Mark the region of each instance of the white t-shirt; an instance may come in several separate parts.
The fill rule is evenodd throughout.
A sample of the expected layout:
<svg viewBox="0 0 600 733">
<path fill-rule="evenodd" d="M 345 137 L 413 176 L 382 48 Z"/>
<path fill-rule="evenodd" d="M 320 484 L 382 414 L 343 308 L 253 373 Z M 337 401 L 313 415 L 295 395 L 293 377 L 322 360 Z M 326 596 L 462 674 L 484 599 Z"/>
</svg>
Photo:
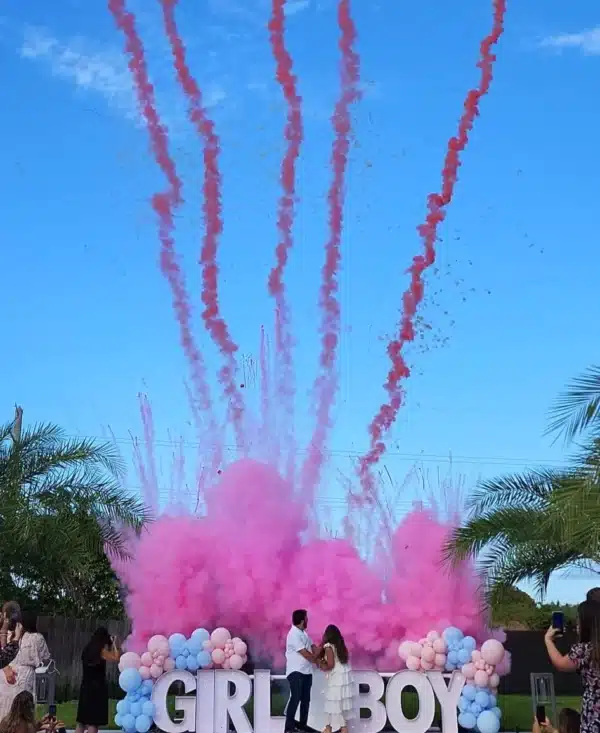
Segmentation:
<svg viewBox="0 0 600 733">
<path fill-rule="evenodd" d="M 294 672 L 298 672 L 302 674 L 312 674 L 313 670 L 313 665 L 298 652 L 303 649 L 311 653 L 312 642 L 309 636 L 302 630 L 293 625 L 287 635 L 286 644 L 286 677 Z"/>
</svg>

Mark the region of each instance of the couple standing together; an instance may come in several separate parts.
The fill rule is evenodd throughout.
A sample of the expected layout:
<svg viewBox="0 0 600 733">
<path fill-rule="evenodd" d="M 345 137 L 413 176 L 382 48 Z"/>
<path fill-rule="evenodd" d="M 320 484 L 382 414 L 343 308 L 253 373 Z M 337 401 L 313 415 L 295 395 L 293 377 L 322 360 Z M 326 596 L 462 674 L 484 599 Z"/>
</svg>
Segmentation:
<svg viewBox="0 0 600 733">
<path fill-rule="evenodd" d="M 332 733 L 338 730 L 342 733 L 347 733 L 348 721 L 355 716 L 355 701 L 356 697 L 348 653 L 343 637 L 337 626 L 329 625 L 324 632 L 321 644 L 315 647 L 307 633 L 308 615 L 307 610 L 295 610 L 292 616 L 292 626 L 287 636 L 286 645 L 286 675 L 290 688 L 290 696 L 286 711 L 285 733 L 292 733 L 296 731 L 308 732 L 308 719 L 311 694 L 313 670 L 315 666 L 326 673 L 325 698 L 324 710 L 326 723 L 324 733 Z M 299 722 L 296 724 L 296 714 L 300 706 Z"/>
</svg>

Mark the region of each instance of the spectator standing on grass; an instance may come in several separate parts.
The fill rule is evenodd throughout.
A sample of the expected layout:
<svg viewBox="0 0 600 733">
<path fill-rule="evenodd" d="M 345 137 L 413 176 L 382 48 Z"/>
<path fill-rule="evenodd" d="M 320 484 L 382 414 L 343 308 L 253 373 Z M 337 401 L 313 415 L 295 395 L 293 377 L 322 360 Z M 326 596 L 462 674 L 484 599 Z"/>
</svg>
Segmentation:
<svg viewBox="0 0 600 733">
<path fill-rule="evenodd" d="M 308 727 L 308 719 L 311 695 L 313 666 L 316 662 L 319 651 L 313 644 L 306 631 L 308 623 L 308 615 L 306 610 L 295 610 L 292 616 L 292 626 L 288 633 L 286 641 L 286 675 L 290 689 L 290 695 L 286 710 L 285 733 L 290 733 L 295 730 L 306 731 Z M 296 724 L 296 713 L 300 706 L 300 717 L 299 724 Z"/>
<path fill-rule="evenodd" d="M 37 617 L 33 612 L 23 611 L 22 616 L 23 633 L 19 650 L 14 660 L 0 674 L 0 721 L 9 713 L 14 699 L 20 692 L 27 691 L 32 694 L 35 702 L 35 684 L 36 680 L 35 670 L 45 662 L 50 661 L 50 653 L 43 635 L 37 631 Z"/>
<path fill-rule="evenodd" d="M 577 628 L 579 639 L 578 643 L 574 644 L 565 656 L 556 647 L 554 639 L 560 631 L 552 627 L 546 632 L 545 642 L 551 662 L 556 669 L 563 672 L 576 672 L 580 674 L 584 689 L 582 698 L 581 719 L 581 733 L 600 733 L 600 604 L 587 600 L 579 605 Z"/>
<path fill-rule="evenodd" d="M 0 613 L 0 670 L 4 670 L 15 658 L 19 650 L 21 637 L 23 632 L 23 628 L 20 622 L 16 623 L 13 630 L 11 630 L 11 622 L 10 615 L 6 609 L 16 608 L 20 611 L 18 604 L 10 602 L 4 604 Z"/>
<path fill-rule="evenodd" d="M 111 636 L 106 628 L 101 627 L 96 630 L 82 653 L 83 675 L 78 704 L 76 733 L 97 733 L 99 728 L 108 725 L 109 719 L 109 703 L 108 684 L 106 676 L 106 664 L 119 662 L 120 652 L 117 640 Z"/>
</svg>

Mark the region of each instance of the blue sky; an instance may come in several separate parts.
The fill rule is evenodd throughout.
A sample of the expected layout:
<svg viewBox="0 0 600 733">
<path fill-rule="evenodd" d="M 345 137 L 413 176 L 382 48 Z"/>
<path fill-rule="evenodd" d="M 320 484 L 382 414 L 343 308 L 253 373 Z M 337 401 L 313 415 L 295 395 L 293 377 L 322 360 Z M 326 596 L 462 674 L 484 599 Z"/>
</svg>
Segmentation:
<svg viewBox="0 0 600 733">
<path fill-rule="evenodd" d="M 482 104 L 439 247 L 438 269 L 428 276 L 423 319 L 431 326 L 423 343 L 409 352 L 413 369 L 407 403 L 392 434 L 386 466 L 399 483 L 415 462 L 433 484 L 449 471 L 468 488 L 480 477 L 563 460 L 562 448 L 543 436 L 548 405 L 567 380 L 598 360 L 597 277 L 600 255 L 591 226 L 597 203 L 598 118 L 597 83 L 600 66 L 600 17 L 591 0 L 569 7 L 555 0 L 528 2 L 510 3 L 491 92 Z M 2 202 L 3 212 L 1 287 L 4 301 L 4 342 L 7 346 L 0 382 L 0 405 L 8 419 L 15 400 L 24 406 L 26 419 L 58 422 L 72 435 L 104 435 L 109 426 L 126 450 L 131 434 L 140 432 L 136 393 L 146 390 L 154 406 L 159 439 L 194 441 L 182 383 L 186 373 L 166 284 L 158 269 L 158 240 L 147 198 L 163 184 L 148 153 L 146 131 L 140 126 L 120 38 L 103 1 L 95 0 L 32 1 L 5 5 L 0 31 L 4 85 Z M 351 470 L 349 455 L 366 447 L 366 425 L 383 398 L 385 344 L 396 324 L 407 264 L 420 245 L 414 229 L 423 217 L 426 195 L 438 188 L 446 141 L 454 132 L 466 90 L 476 82 L 478 43 L 490 27 L 491 7 L 479 1 L 445 4 L 428 0 L 422 3 L 354 2 L 365 95 L 353 114 L 356 139 L 349 168 L 341 285 L 344 331 L 340 352 L 341 377 L 330 476 Z M 260 325 L 271 329 L 273 316 L 265 285 L 275 243 L 274 220 L 284 113 L 265 30 L 269 10 L 267 0 L 180 0 L 180 28 L 221 137 L 225 228 L 221 249 L 221 305 L 242 353 L 248 400 L 256 401 Z M 289 37 L 304 104 L 306 134 L 299 171 L 296 243 L 287 281 L 293 305 L 299 376 L 299 434 L 307 439 L 312 419 L 306 396 L 317 364 L 316 302 L 326 225 L 325 192 L 329 182 L 330 114 L 338 90 L 335 5 L 331 0 L 290 1 Z M 186 206 L 178 225 L 178 246 L 184 257 L 192 297 L 199 301 L 199 269 L 195 263 L 202 229 L 200 145 L 186 122 L 185 104 L 174 83 L 156 3 L 134 0 L 159 101 L 186 187 Z M 550 594 L 577 601 L 591 580 L 577 576 L 555 581 Z M 220 362 L 208 339 L 197 329 L 209 365 L 215 372 Z M 340 503 L 333 479 L 322 500 L 334 509 Z M 399 506 L 407 508 L 413 496 L 407 492 Z"/>
</svg>

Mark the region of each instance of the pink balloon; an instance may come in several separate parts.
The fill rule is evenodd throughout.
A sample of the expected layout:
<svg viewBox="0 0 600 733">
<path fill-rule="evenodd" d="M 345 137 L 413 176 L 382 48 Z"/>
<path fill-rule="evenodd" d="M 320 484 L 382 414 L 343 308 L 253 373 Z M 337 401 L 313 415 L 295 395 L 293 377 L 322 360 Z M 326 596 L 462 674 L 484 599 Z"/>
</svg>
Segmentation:
<svg viewBox="0 0 600 733">
<path fill-rule="evenodd" d="M 494 673 L 494 669 L 495 669 L 494 665 L 488 664 L 486 664 L 485 669 L 485 670 L 489 676 L 490 675 Z"/>
<path fill-rule="evenodd" d="M 118 667 L 120 671 L 130 668 L 138 669 L 141 665 L 141 658 L 137 653 L 133 652 L 127 652 L 121 656 Z"/>
<path fill-rule="evenodd" d="M 415 656 L 411 655 L 406 659 L 406 664 L 407 668 L 414 671 L 418 671 L 421 666 L 421 659 Z"/>
<path fill-rule="evenodd" d="M 156 664 L 152 664 L 150 668 L 150 671 L 151 677 L 155 679 L 159 677 L 163 674 L 163 668 Z"/>
<path fill-rule="evenodd" d="M 405 641 L 400 644 L 398 648 L 398 653 L 399 657 L 405 661 L 409 657 L 411 653 L 412 643 L 408 641 Z"/>
<path fill-rule="evenodd" d="M 162 655 L 157 655 L 157 656 L 154 661 L 156 662 L 156 664 L 160 666 L 164 665 L 165 659 L 165 655 L 160 654 Z"/>
<path fill-rule="evenodd" d="M 241 669 L 244 663 L 242 656 L 235 654 L 230 657 L 229 662 L 231 669 L 236 670 Z"/>
<path fill-rule="evenodd" d="M 422 654 L 423 649 L 423 645 L 419 643 L 413 642 L 412 644 L 411 651 L 411 655 L 420 658 Z"/>
<path fill-rule="evenodd" d="M 241 657 L 246 656 L 247 652 L 247 644 L 240 639 L 236 639 L 234 642 L 234 650 L 235 654 Z"/>
<path fill-rule="evenodd" d="M 446 641 L 442 638 L 434 640 L 433 647 L 434 651 L 438 654 L 446 654 L 447 650 L 447 646 Z"/>
<path fill-rule="evenodd" d="M 489 683 L 489 677 L 487 673 L 483 670 L 478 670 L 475 672 L 474 681 L 476 686 L 481 687 L 487 687 Z"/>
<path fill-rule="evenodd" d="M 481 660 L 482 658 L 481 652 L 478 650 L 474 650 L 471 655 L 471 660 L 476 663 L 476 662 Z"/>
<path fill-rule="evenodd" d="M 434 659 L 435 667 L 440 669 L 444 669 L 446 662 L 447 658 L 445 654 L 436 654 Z"/>
<path fill-rule="evenodd" d="M 141 657 L 141 664 L 145 666 L 150 667 L 153 662 L 153 658 L 151 653 L 147 652 L 145 652 Z"/>
<path fill-rule="evenodd" d="M 481 655 L 487 664 L 495 665 L 501 662 L 505 653 L 504 647 L 501 642 L 495 639 L 489 639 L 484 642 L 481 648 Z"/>
<path fill-rule="evenodd" d="M 435 652 L 432 647 L 427 646 L 423 648 L 421 659 L 425 662 L 429 663 L 433 663 L 435 658 Z"/>
<path fill-rule="evenodd" d="M 432 644 L 437 640 L 440 638 L 440 634 L 436 631 L 433 630 L 428 633 L 426 638 L 428 639 L 426 640 Z"/>
<path fill-rule="evenodd" d="M 484 671 L 485 669 L 485 662 L 481 659 L 475 663 L 476 670 L 480 671 Z"/>
<path fill-rule="evenodd" d="M 164 671 L 167 672 L 173 671 L 175 668 L 175 660 L 169 657 L 170 658 L 165 659 L 164 667 Z"/>
<path fill-rule="evenodd" d="M 418 643 L 422 646 L 426 645 L 428 641 L 427 638 L 421 638 Z"/>
<path fill-rule="evenodd" d="M 203 642 L 203 648 L 207 651 L 212 652 L 212 651 L 214 648 L 214 646 L 210 640 L 207 640 Z"/>
<path fill-rule="evenodd" d="M 150 679 L 151 675 L 150 667 L 143 665 L 145 666 L 140 666 L 139 671 L 140 675 L 143 680 L 147 680 Z"/>
<path fill-rule="evenodd" d="M 217 665 L 221 665 L 225 662 L 226 656 L 224 651 L 219 648 L 213 649 L 212 656 L 213 662 Z"/>
<path fill-rule="evenodd" d="M 210 640 L 216 649 L 222 649 L 231 638 L 231 633 L 226 629 L 221 627 L 214 630 L 211 635 Z"/>
<path fill-rule="evenodd" d="M 422 660 L 421 663 L 422 668 L 424 671 L 428 671 L 433 670 L 434 666 L 434 664 L 435 663 Z"/>
<path fill-rule="evenodd" d="M 498 674 L 494 672 L 492 675 L 490 675 L 489 681 L 490 687 L 494 688 L 498 687 L 500 682 L 500 678 Z"/>
<path fill-rule="evenodd" d="M 243 655 L 242 658 L 243 664 L 246 664 L 248 660 L 248 659 L 247 655 Z"/>
<path fill-rule="evenodd" d="M 229 648 L 226 648 L 225 651 L 225 656 L 228 660 L 229 659 L 234 655 L 233 649 Z"/>
<path fill-rule="evenodd" d="M 164 654 L 166 657 L 169 653 L 169 645 L 168 640 L 165 636 L 161 635 L 156 635 L 151 637 L 148 643 L 147 647 L 149 652 L 152 653 Z"/>
<path fill-rule="evenodd" d="M 472 663 L 468 663 L 462 666 L 462 673 L 468 681 L 474 679 L 476 671 L 475 665 Z"/>
<path fill-rule="evenodd" d="M 222 668 L 225 669 L 230 669 L 231 667 L 229 659 L 225 659 L 222 665 Z"/>
</svg>

